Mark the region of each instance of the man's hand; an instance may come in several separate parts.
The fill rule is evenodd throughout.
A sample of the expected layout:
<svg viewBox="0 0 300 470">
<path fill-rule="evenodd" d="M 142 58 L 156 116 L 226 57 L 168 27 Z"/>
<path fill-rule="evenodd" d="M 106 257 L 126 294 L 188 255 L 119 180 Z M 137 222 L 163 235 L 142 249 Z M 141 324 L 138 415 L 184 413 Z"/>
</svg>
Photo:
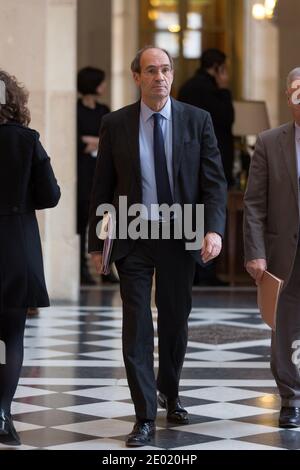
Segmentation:
<svg viewBox="0 0 300 470">
<path fill-rule="evenodd" d="M 267 268 L 267 264 L 265 259 L 253 259 L 255 260 L 248 261 L 245 266 L 247 271 L 250 275 L 255 281 L 257 285 L 258 285 L 262 278 L 264 272 Z"/>
<path fill-rule="evenodd" d="M 97 252 L 93 253 L 91 253 L 92 263 L 93 263 L 96 270 L 97 274 L 101 274 L 102 255 L 102 253 L 98 252 Z"/>
<path fill-rule="evenodd" d="M 203 244 L 201 250 L 202 261 L 205 263 L 213 259 L 219 255 L 222 247 L 222 239 L 220 235 L 216 233 L 212 232 L 208 232 L 205 237 L 203 241 Z"/>
<path fill-rule="evenodd" d="M 84 153 L 89 154 L 93 152 L 98 150 L 99 140 L 99 138 L 98 137 L 90 136 L 82 136 L 81 140 L 86 144 L 86 146 L 84 150 Z"/>
</svg>

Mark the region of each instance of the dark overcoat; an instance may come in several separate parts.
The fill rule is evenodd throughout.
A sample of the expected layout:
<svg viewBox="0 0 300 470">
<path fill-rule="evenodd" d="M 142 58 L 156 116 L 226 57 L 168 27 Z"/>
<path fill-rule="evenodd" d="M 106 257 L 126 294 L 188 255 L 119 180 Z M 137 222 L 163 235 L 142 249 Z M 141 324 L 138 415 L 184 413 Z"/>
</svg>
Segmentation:
<svg viewBox="0 0 300 470">
<path fill-rule="evenodd" d="M 11 307 L 44 307 L 49 305 L 49 300 L 45 283 L 40 236 L 35 210 L 48 208 L 56 206 L 60 198 L 60 190 L 53 172 L 49 158 L 40 142 L 38 132 L 14 122 L 10 122 L 0 125 L 0 308 Z"/>
</svg>

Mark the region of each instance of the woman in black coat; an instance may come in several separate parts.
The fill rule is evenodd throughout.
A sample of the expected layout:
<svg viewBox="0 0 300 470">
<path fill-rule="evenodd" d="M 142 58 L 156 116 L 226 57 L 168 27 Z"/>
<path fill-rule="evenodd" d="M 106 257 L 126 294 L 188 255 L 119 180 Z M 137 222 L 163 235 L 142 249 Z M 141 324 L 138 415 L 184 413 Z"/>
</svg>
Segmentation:
<svg viewBox="0 0 300 470">
<path fill-rule="evenodd" d="M 60 190 L 56 180 L 48 157 L 39 140 L 39 133 L 27 127 L 30 121 L 30 115 L 27 105 L 28 95 L 25 89 L 19 85 L 15 78 L 0 69 L 0 84 L 4 94 L 0 101 L 0 442 L 15 445 L 21 443 L 12 421 L 10 411 L 12 400 L 17 387 L 23 360 L 23 340 L 27 307 L 49 307 L 49 300 L 45 283 L 40 236 L 35 211 L 56 206 L 60 198 Z"/>
</svg>

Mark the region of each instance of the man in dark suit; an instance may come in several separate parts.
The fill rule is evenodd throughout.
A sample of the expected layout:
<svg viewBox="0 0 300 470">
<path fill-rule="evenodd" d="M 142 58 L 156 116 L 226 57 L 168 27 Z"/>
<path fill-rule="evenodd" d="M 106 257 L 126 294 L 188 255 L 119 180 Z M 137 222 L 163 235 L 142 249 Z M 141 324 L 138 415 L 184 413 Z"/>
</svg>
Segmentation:
<svg viewBox="0 0 300 470">
<path fill-rule="evenodd" d="M 96 211 L 99 204 L 110 203 L 116 209 L 121 223 L 126 217 L 121 208 L 119 197 L 126 195 L 129 207 L 135 204 L 141 205 L 142 217 L 150 226 L 156 225 L 161 230 L 166 221 L 157 210 L 157 205 L 177 203 L 183 209 L 185 204 L 191 204 L 193 211 L 199 203 L 205 204 L 205 236 L 201 248 L 188 252 L 183 239 L 170 238 L 148 239 L 117 238 L 114 242 L 112 258 L 118 268 L 123 306 L 123 352 L 128 382 L 135 408 L 137 421 L 126 442 L 128 446 L 144 446 L 155 433 L 155 421 L 157 409 L 157 388 L 159 405 L 167 410 L 167 420 L 183 425 L 188 422 L 188 414 L 182 407 L 178 396 L 180 376 L 186 349 L 188 334 L 187 326 L 191 305 L 191 293 L 196 261 L 205 263 L 220 253 L 225 222 L 226 194 L 226 182 L 210 116 L 204 111 L 169 98 L 173 79 L 173 62 L 167 51 L 147 46 L 138 53 L 131 66 L 134 79 L 141 92 L 141 101 L 105 116 L 102 122 L 98 159 L 94 181 L 90 214 L 89 247 L 96 269 L 100 272 L 103 244 L 96 235 L 96 227 L 99 221 Z M 158 312 L 159 368 L 156 382 L 153 367 L 154 340 L 151 307 L 151 289 L 155 270 L 156 304 Z M 178 221 L 175 217 L 167 222 L 172 229 Z"/>
</svg>

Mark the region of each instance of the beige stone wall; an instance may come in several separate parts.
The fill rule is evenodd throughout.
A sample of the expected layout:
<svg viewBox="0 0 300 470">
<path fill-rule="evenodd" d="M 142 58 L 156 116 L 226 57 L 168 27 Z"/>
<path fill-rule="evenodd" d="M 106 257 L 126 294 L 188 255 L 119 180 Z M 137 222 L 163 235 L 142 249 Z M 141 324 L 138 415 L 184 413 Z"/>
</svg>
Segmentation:
<svg viewBox="0 0 300 470">
<path fill-rule="evenodd" d="M 42 142 L 51 158 L 53 167 L 62 191 L 62 197 L 58 207 L 50 210 L 39 212 L 39 221 L 42 237 L 46 278 L 50 296 L 54 299 L 76 301 L 78 297 L 78 269 L 79 257 L 78 238 L 75 232 L 76 195 L 76 166 L 75 101 L 76 97 L 75 86 L 76 64 L 76 0 L 0 0 L 0 47 L 1 67 L 17 76 L 19 80 L 25 83 L 30 92 L 30 106 L 32 117 L 31 126 L 40 132 Z"/>
<path fill-rule="evenodd" d="M 78 69 L 87 66 L 93 66 L 102 69 L 106 72 L 107 82 L 107 89 L 101 101 L 111 107 L 111 65 L 112 53 L 111 49 L 112 45 L 111 37 L 112 33 L 112 0 L 78 0 L 78 5 L 77 22 L 78 26 L 77 47 Z"/>
</svg>

